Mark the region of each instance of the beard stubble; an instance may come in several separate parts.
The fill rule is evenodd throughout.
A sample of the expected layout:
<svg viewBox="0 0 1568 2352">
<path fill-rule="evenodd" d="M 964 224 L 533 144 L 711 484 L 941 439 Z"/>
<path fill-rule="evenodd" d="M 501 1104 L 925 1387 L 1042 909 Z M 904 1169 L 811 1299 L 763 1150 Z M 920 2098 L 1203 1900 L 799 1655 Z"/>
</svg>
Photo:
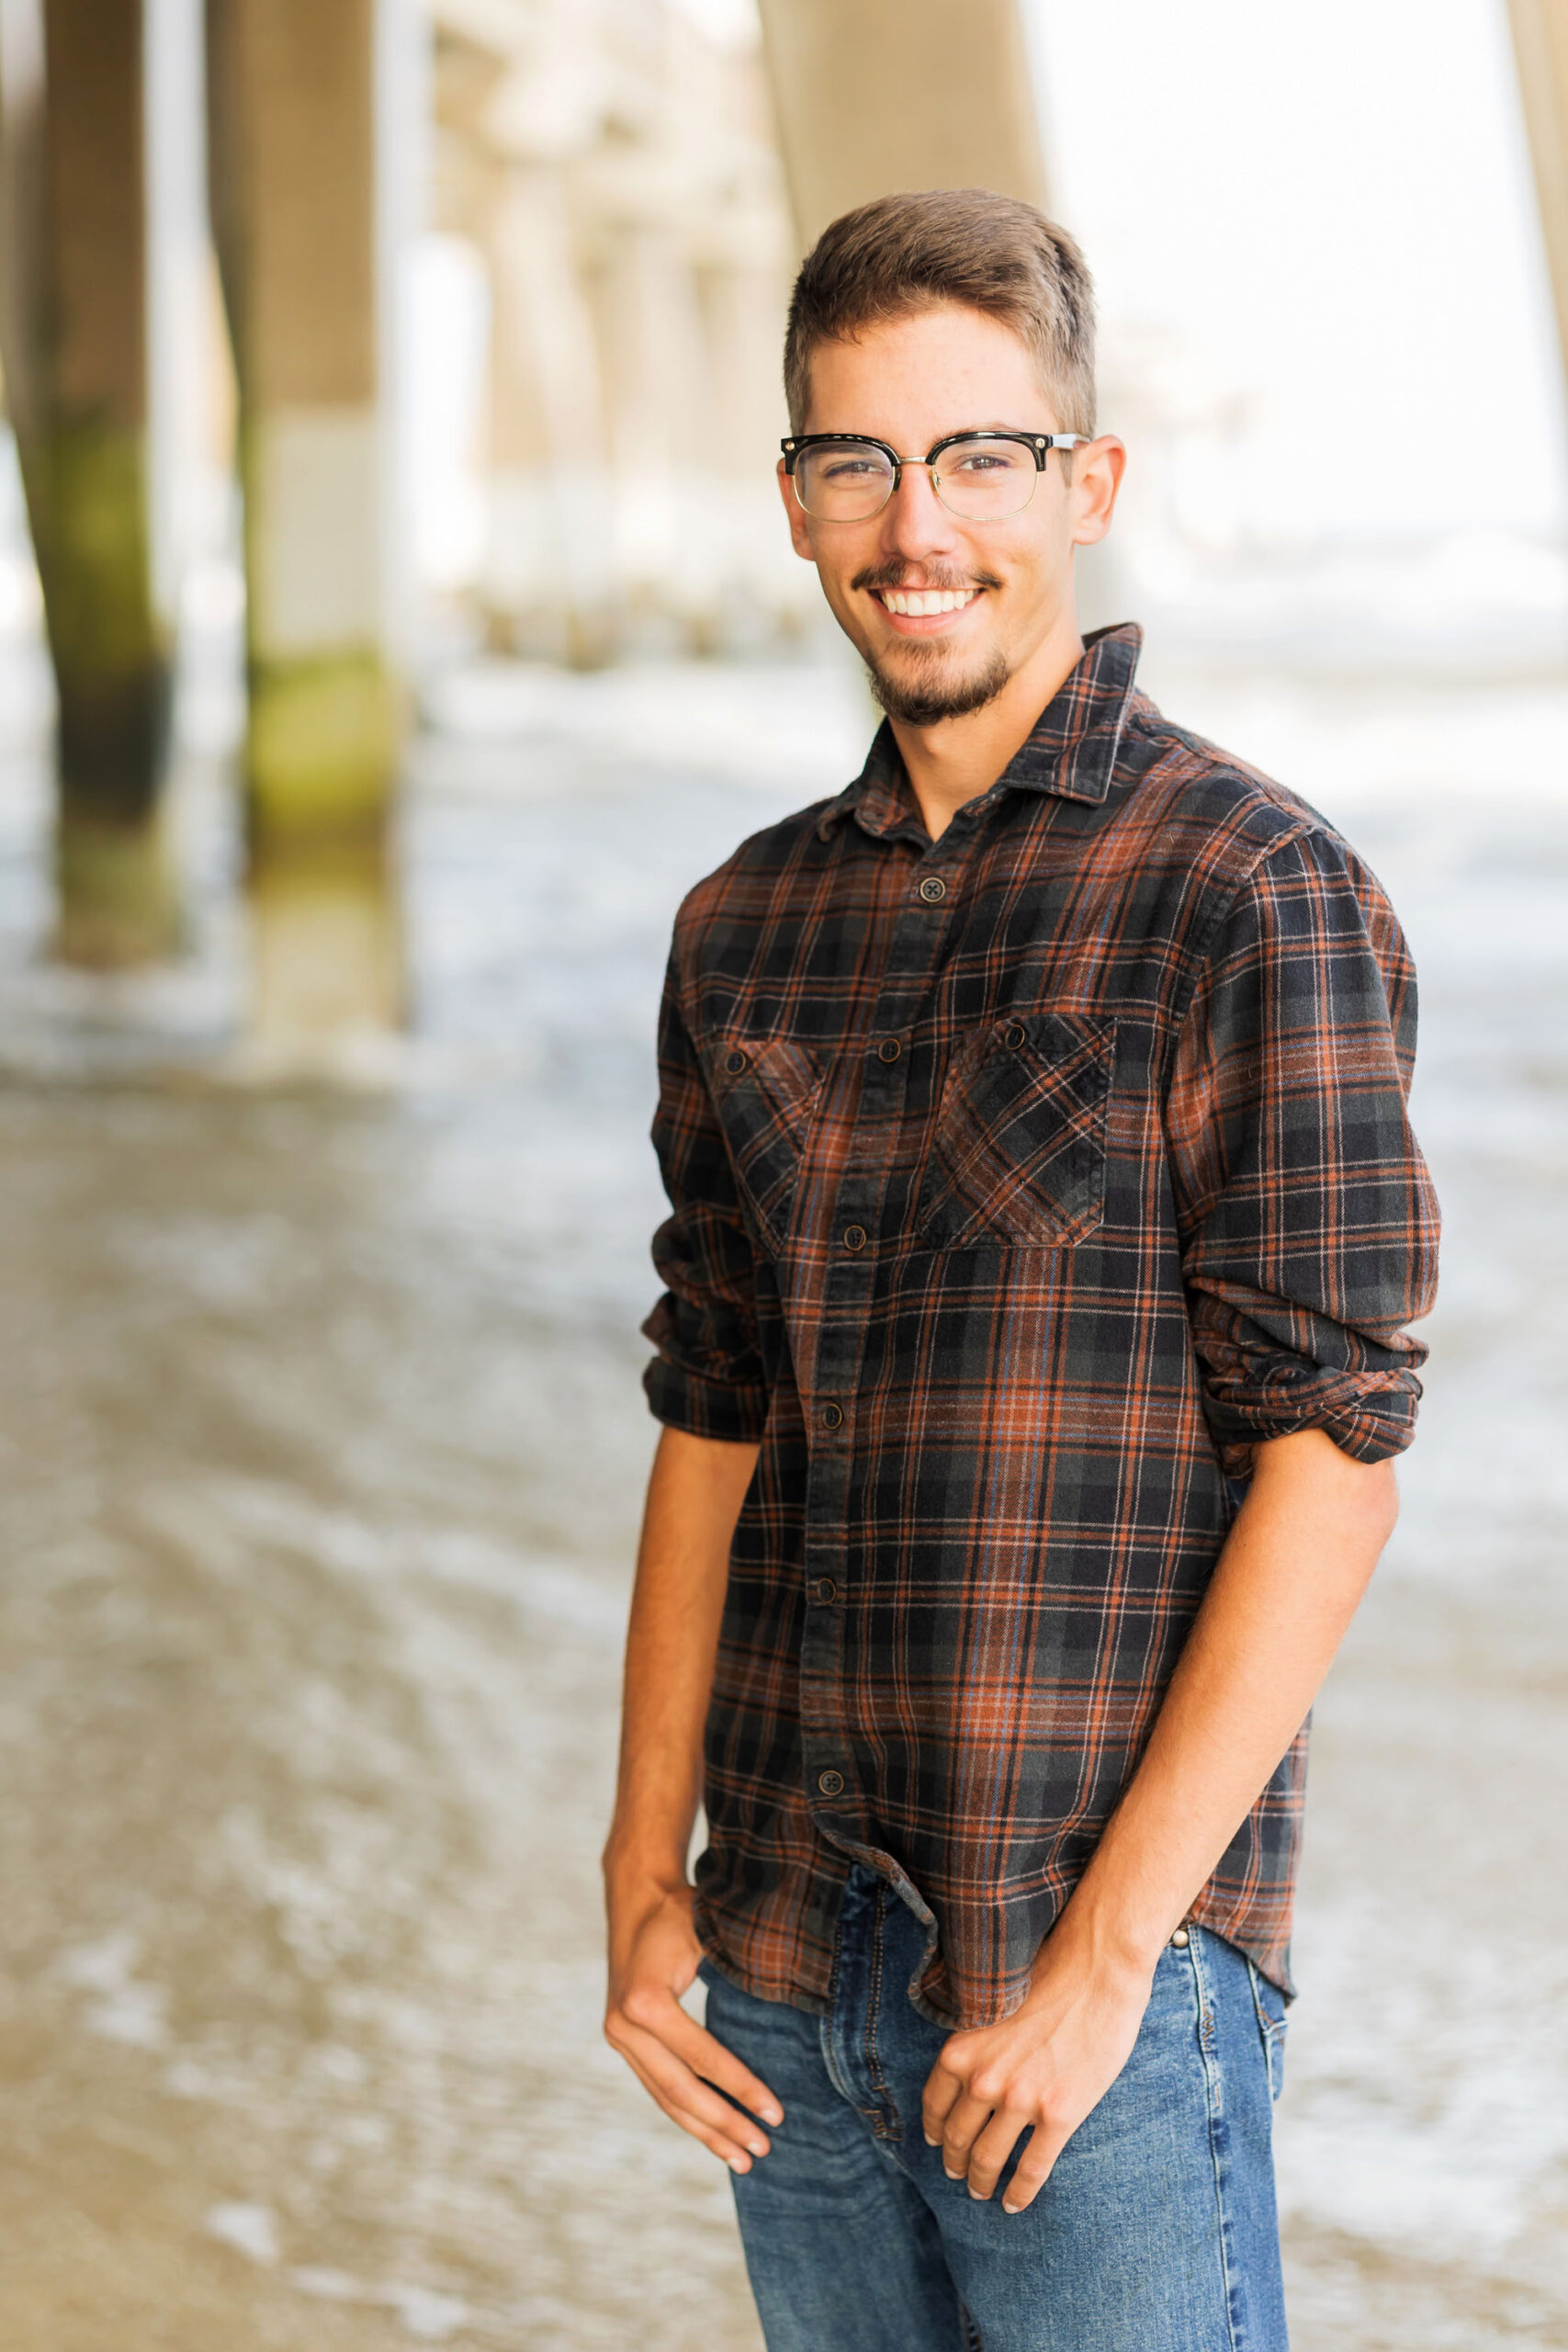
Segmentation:
<svg viewBox="0 0 1568 2352">
<path fill-rule="evenodd" d="M 979 710 L 1000 694 L 1011 678 L 1011 667 L 998 648 L 979 669 L 957 677 L 943 677 L 935 667 L 942 658 L 938 649 L 916 646 L 909 649 L 928 674 L 901 678 L 890 675 L 869 660 L 866 664 L 868 680 L 874 700 L 889 718 L 918 729 Z"/>
<path fill-rule="evenodd" d="M 946 650 L 939 642 L 905 641 L 902 652 L 910 673 L 901 677 L 867 658 L 867 677 L 874 700 L 891 720 L 921 729 L 981 709 L 1003 691 L 1012 674 L 1011 667 L 998 648 L 977 669 L 954 676 L 946 674 Z M 933 570 L 921 584 L 930 589 L 995 589 L 1002 583 L 990 574 L 941 576 Z M 904 565 L 897 563 L 865 569 L 850 583 L 858 590 L 901 586 Z"/>
</svg>

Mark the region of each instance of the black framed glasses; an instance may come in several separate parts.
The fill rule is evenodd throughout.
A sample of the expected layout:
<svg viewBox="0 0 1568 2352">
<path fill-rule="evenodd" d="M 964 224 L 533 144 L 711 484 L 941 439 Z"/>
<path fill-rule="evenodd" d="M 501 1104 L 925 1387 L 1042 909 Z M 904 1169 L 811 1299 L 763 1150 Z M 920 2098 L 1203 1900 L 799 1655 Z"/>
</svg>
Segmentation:
<svg viewBox="0 0 1568 2352">
<path fill-rule="evenodd" d="M 1089 436 L 1073 434 L 1045 435 L 1013 429 L 976 429 L 949 435 L 934 443 L 924 458 L 901 457 L 890 445 L 870 436 L 817 433 L 785 438 L 780 445 L 798 504 L 816 520 L 850 522 L 871 519 L 897 492 L 904 467 L 918 464 L 930 468 L 933 491 L 952 513 L 969 521 L 1000 520 L 1021 511 L 1029 503 L 1050 451 L 1087 444 Z"/>
</svg>

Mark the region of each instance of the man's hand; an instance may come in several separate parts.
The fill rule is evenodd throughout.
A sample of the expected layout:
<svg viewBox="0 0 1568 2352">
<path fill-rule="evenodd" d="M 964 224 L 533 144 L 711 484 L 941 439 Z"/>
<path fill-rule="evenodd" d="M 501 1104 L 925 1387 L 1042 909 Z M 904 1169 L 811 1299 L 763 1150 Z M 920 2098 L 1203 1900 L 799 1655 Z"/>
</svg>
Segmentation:
<svg viewBox="0 0 1568 2352">
<path fill-rule="evenodd" d="M 957 2032 L 950 2038 L 927 2081 L 921 2107 L 927 2143 L 941 2147 L 945 2172 L 954 2180 L 966 2180 L 972 2196 L 988 2199 L 1021 2133 L 1032 2132 L 1002 2200 L 1006 2212 L 1020 2212 L 1033 2199 L 1067 2141 L 1122 2072 L 1132 2052 L 1149 1999 L 1152 1973 L 1126 1961 L 1091 1957 L 1083 1941 L 1073 1937 L 1066 1914 L 1035 1962 L 1031 1989 L 1020 2009 L 998 2025 Z"/>
<path fill-rule="evenodd" d="M 606 2036 L 666 2114 L 739 2174 L 769 2150 L 765 2135 L 730 2099 L 776 2125 L 783 2116 L 770 2089 L 680 2007 L 702 1959 L 684 1867 L 700 1792 L 702 1733 L 713 1676 L 733 1529 L 757 1460 L 756 1445 L 713 1442 L 669 1428 L 661 1433 L 650 1482 L 627 1640 L 621 1763 L 615 1814 L 604 1858 L 609 1931 Z"/>
<path fill-rule="evenodd" d="M 665 2113 L 738 2173 L 749 2172 L 752 2158 L 766 2156 L 770 2142 L 732 2100 L 775 2126 L 783 2121 L 782 2110 L 768 2087 L 681 2007 L 681 1998 L 694 1982 L 702 1953 L 692 1918 L 692 1889 L 683 1884 L 645 1887 L 635 1899 L 613 1902 L 609 1989 L 604 2034 Z"/>
</svg>

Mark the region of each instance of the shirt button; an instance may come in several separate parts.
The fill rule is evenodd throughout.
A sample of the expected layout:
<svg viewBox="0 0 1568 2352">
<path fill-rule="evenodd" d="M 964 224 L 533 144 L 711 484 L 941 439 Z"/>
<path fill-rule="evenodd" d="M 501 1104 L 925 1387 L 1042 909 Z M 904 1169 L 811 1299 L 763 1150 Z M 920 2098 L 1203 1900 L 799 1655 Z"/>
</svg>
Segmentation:
<svg viewBox="0 0 1568 2352">
<path fill-rule="evenodd" d="M 1169 1939 L 1170 1944 L 1177 1949 L 1186 1949 L 1190 1942 L 1189 1931 L 1185 1926 L 1176 1928 Z"/>
<path fill-rule="evenodd" d="M 815 1597 L 819 1603 L 826 1605 L 832 1603 L 838 1598 L 838 1587 L 832 1578 L 826 1577 L 817 1578 L 814 1588 Z"/>
<path fill-rule="evenodd" d="M 893 1037 L 884 1038 L 877 1047 L 878 1058 L 885 1064 L 893 1064 L 899 1058 L 901 1052 L 901 1045 L 898 1039 Z"/>
<path fill-rule="evenodd" d="M 725 1068 L 730 1075 L 738 1075 L 745 1071 L 748 1066 L 749 1057 L 744 1052 L 738 1049 L 727 1056 Z"/>
<path fill-rule="evenodd" d="M 1022 1024 L 1016 1023 L 1009 1024 L 1004 1033 L 1004 1042 L 1008 1048 L 1014 1051 L 1021 1050 L 1027 1041 L 1027 1034 Z"/>
<path fill-rule="evenodd" d="M 844 1414 L 840 1405 L 830 1401 L 824 1406 L 819 1416 L 821 1424 L 826 1430 L 836 1430 L 843 1425 Z"/>
<path fill-rule="evenodd" d="M 818 1780 L 818 1792 L 827 1797 L 836 1797 L 843 1792 L 845 1785 L 844 1777 L 836 1770 L 829 1770 L 819 1774 Z"/>
<path fill-rule="evenodd" d="M 842 1236 L 842 1245 L 849 1252 L 857 1252 L 865 1247 L 867 1239 L 866 1230 L 859 1225 L 852 1225 L 845 1229 Z"/>
<path fill-rule="evenodd" d="M 919 885 L 919 896 L 927 904 L 934 905 L 945 898 L 947 888 L 945 881 L 939 876 L 931 875 L 924 878 Z"/>
</svg>

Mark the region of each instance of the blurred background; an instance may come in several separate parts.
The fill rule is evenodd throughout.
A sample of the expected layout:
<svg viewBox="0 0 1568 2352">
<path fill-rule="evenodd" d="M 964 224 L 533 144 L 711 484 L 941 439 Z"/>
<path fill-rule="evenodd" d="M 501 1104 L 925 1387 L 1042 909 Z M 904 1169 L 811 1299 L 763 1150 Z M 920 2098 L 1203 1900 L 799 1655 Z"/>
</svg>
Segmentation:
<svg viewBox="0 0 1568 2352">
<path fill-rule="evenodd" d="M 748 831 L 846 782 L 871 731 L 868 696 L 774 506 L 782 314 L 795 262 L 828 218 L 885 187 L 982 183 L 1043 198 L 1085 243 L 1102 291 L 1102 418 L 1133 453 L 1122 517 L 1083 578 L 1086 620 L 1145 624 L 1145 684 L 1176 715 L 1304 792 L 1372 857 L 1409 928 L 1425 984 L 1417 1120 L 1448 1214 L 1445 1281 L 1402 1527 L 1320 1707 L 1280 2161 L 1297 2352 L 1469 2352 L 1568 2343 L 1568 1618 L 1562 1312 L 1568 1179 L 1568 2 L 1097 0 L 0 0 L 0 2336 L 9 2352 L 393 2347 L 414 2341 L 545 2352 L 756 2352 L 724 2176 L 656 2114 L 603 2045 L 596 1858 L 610 1792 L 620 1630 L 650 1428 L 637 1387 L 659 1197 L 647 1143 L 655 998 L 674 904 Z"/>
</svg>

